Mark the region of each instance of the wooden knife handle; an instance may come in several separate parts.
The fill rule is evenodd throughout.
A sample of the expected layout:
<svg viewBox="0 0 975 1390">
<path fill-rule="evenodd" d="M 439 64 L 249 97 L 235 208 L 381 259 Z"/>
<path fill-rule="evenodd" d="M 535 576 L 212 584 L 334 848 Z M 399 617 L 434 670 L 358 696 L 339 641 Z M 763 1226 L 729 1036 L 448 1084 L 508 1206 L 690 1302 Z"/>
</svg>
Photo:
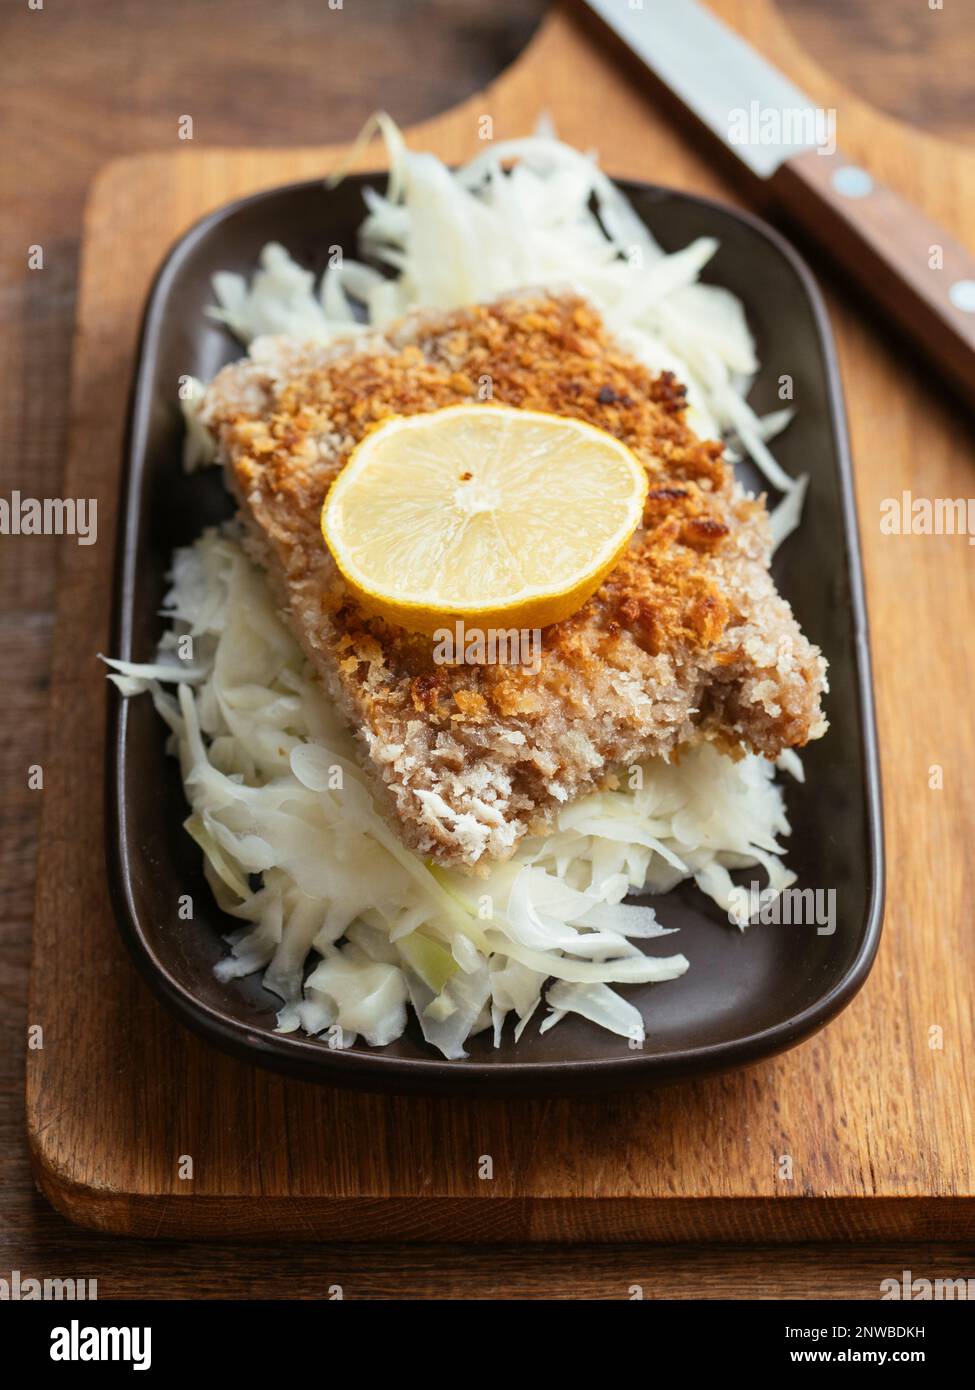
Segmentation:
<svg viewBox="0 0 975 1390">
<path fill-rule="evenodd" d="M 778 169 L 769 183 L 776 200 L 852 274 L 857 284 L 873 296 L 954 385 L 970 398 L 975 397 L 975 257 L 918 210 L 839 152 L 822 156 L 814 148 L 793 157 Z"/>
</svg>

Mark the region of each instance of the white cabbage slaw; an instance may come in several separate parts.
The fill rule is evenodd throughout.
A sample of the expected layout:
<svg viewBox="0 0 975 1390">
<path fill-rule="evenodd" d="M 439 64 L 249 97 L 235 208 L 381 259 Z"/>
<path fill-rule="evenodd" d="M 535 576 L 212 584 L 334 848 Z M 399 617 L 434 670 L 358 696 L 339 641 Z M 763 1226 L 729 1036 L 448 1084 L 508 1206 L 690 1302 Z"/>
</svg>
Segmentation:
<svg viewBox="0 0 975 1390">
<path fill-rule="evenodd" d="M 379 1047 L 401 1036 L 411 1004 L 427 1041 L 449 1058 L 464 1057 L 467 1038 L 490 1027 L 497 1045 L 509 1013 L 518 1039 L 545 996 L 544 1031 L 572 1011 L 638 1044 L 644 1040 L 644 1020 L 636 1006 L 610 987 L 675 979 L 689 967 L 684 955 L 649 956 L 637 944 L 670 934 L 649 905 L 622 902 L 626 894 L 664 892 L 690 877 L 728 913 L 739 900 L 729 870 L 761 863 L 774 893 L 792 884 L 777 837 L 789 828 L 772 765 L 753 754 L 734 762 L 705 744 L 670 765 L 654 760 L 631 772 L 628 788 L 594 794 L 565 807 L 551 836 L 524 842 L 513 859 L 481 879 L 430 865 L 405 847 L 381 814 L 356 757 L 351 733 L 327 700 L 274 607 L 265 581 L 231 534 L 210 531 L 176 555 L 166 609 L 171 621 L 151 666 L 111 660 L 112 678 L 125 696 L 149 691 L 169 729 L 192 813 L 184 824 L 204 853 L 207 879 L 221 908 L 242 923 L 216 973 L 225 980 L 262 970 L 264 985 L 282 1000 L 278 1030 L 326 1034 L 331 1046 L 351 1046 L 358 1036 Z M 305 979 L 311 953 L 321 958 Z"/>
<path fill-rule="evenodd" d="M 746 399 L 759 363 L 742 304 L 727 288 L 699 282 L 699 275 L 720 245 L 714 237 L 701 237 L 682 250 L 666 255 L 621 191 L 590 156 L 559 141 L 548 130 L 527 138 L 491 143 L 472 161 L 453 172 L 432 154 L 409 150 L 394 122 L 382 112 L 366 124 L 357 149 L 378 129 L 386 142 L 390 171 L 386 193 L 364 189 L 367 213 L 358 234 L 363 261 L 334 253 L 319 283 L 276 242 L 265 247 L 252 280 L 228 271 L 214 277 L 218 306 L 212 312 L 260 357 L 262 335 L 281 334 L 298 339 L 328 341 L 362 331 L 364 324 L 382 329 L 413 308 L 455 309 L 531 286 L 574 289 L 594 302 L 617 341 L 654 371 L 670 370 L 688 388 L 688 422 L 702 438 L 726 438 L 732 458 L 747 454 L 782 498 L 770 517 L 776 545 L 798 525 L 807 478 L 792 479 L 775 460 L 767 442 L 789 425 L 793 412 L 788 406 L 759 418 Z M 205 456 L 198 430 L 189 441 L 193 461 Z"/>
<path fill-rule="evenodd" d="M 170 732 L 191 810 L 185 826 L 203 851 L 207 878 L 220 907 L 241 922 L 216 973 L 225 981 L 261 970 L 265 987 L 281 1000 L 277 1028 L 327 1037 L 330 1046 L 385 1045 L 402 1035 L 411 1008 L 428 1043 L 449 1058 L 462 1058 L 469 1038 L 489 1029 L 497 1046 L 510 1014 L 516 1041 L 544 1001 L 543 1032 L 572 1012 L 639 1045 L 646 1035 L 642 1013 L 613 987 L 675 979 L 689 967 L 684 955 L 648 956 L 638 944 L 671 934 L 650 905 L 623 902 L 626 895 L 663 893 L 690 878 L 743 928 L 748 920 L 747 894 L 730 879 L 732 870 L 761 864 L 773 894 L 794 883 L 777 838 L 790 830 L 772 764 L 750 753 L 735 762 L 704 744 L 671 763 L 653 760 L 630 773 L 631 786 L 593 794 L 565 808 L 549 836 L 523 842 L 514 858 L 478 879 L 425 862 L 405 847 L 380 811 L 358 762 L 352 736 L 310 672 L 232 528 L 207 534 L 174 556 L 167 629 L 153 665 L 110 662 L 124 695 L 149 691 Z M 654 370 L 670 370 L 688 386 L 689 421 L 701 435 L 724 438 L 750 456 L 782 499 L 771 518 L 776 544 L 798 524 L 806 480 L 789 478 L 766 446 L 792 412 L 757 417 L 745 400 L 758 363 L 741 304 L 727 291 L 697 280 L 718 244 L 709 237 L 667 256 L 596 161 L 544 134 L 494 145 L 456 173 L 430 155 L 409 151 L 389 117 L 377 116 L 392 170 L 385 195 L 368 188 L 359 244 L 368 263 L 336 256 L 319 283 L 278 244 L 266 246 L 251 282 L 229 272 L 214 277 L 219 316 L 258 358 L 264 334 L 326 341 L 388 324 L 413 307 L 457 308 L 527 286 L 570 287 L 592 299 L 619 342 Z M 185 402 L 187 467 L 213 459 L 213 446 L 196 413 L 203 386 L 197 382 Z M 786 753 L 779 764 L 801 778 L 799 759 Z"/>
</svg>

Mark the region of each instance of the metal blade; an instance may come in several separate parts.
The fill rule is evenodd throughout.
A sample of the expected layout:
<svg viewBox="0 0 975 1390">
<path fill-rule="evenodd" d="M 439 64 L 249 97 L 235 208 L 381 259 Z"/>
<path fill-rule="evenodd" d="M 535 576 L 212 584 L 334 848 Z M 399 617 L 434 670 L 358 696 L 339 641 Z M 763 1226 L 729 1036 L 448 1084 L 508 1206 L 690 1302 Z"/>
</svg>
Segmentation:
<svg viewBox="0 0 975 1390">
<path fill-rule="evenodd" d="M 727 148 L 760 177 L 769 177 L 786 159 L 804 149 L 835 144 L 835 113 L 824 112 L 726 25 L 695 0 L 585 0 L 589 6 L 627 46 Z"/>
</svg>

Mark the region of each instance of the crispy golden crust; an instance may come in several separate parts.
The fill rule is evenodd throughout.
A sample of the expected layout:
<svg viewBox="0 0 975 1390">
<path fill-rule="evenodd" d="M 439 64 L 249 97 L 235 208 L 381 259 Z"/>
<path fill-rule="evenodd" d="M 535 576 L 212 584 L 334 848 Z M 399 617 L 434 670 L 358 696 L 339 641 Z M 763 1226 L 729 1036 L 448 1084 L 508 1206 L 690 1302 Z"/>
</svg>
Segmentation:
<svg viewBox="0 0 975 1390">
<path fill-rule="evenodd" d="M 339 348 L 265 340 L 254 360 L 224 370 L 208 391 L 203 418 L 215 429 L 252 543 L 304 648 L 357 731 L 408 843 L 446 862 L 476 863 L 483 855 L 505 856 L 525 831 L 543 827 L 561 804 L 605 781 L 615 767 L 705 737 L 736 752 L 743 743 L 770 756 L 824 732 L 818 694 L 825 687 L 823 658 L 806 642 L 769 578 L 765 504 L 739 492 L 718 443 L 699 441 L 684 423 L 684 390 L 668 373 L 657 377 L 614 345 L 593 308 L 575 296 L 532 294 L 446 314 L 412 316 L 385 335 L 370 335 Z M 484 398 L 585 419 L 622 439 L 646 466 L 650 483 L 642 527 L 602 587 L 576 615 L 545 630 L 540 670 L 496 665 L 437 665 L 430 640 L 366 617 L 351 599 L 319 533 L 320 510 L 328 487 L 363 434 L 385 418 Z"/>
</svg>

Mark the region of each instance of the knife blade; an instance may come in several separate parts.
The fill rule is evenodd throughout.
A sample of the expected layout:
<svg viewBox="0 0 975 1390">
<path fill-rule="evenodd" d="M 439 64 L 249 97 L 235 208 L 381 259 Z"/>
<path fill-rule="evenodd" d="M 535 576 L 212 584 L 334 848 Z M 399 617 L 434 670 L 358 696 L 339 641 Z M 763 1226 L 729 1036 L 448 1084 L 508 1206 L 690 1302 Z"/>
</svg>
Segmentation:
<svg viewBox="0 0 975 1390">
<path fill-rule="evenodd" d="M 751 111 L 753 101 L 770 111 L 815 110 L 810 98 L 771 66 L 734 31 L 695 0 L 643 0 L 639 6 L 627 0 L 587 0 L 590 8 L 711 132 L 728 145 L 734 113 Z M 787 157 L 813 145 L 814 140 L 775 140 L 767 122 L 768 139 L 735 141 L 732 152 L 760 177 L 768 178 Z"/>
<path fill-rule="evenodd" d="M 783 209 L 819 247 L 837 261 L 968 400 L 975 391 L 975 257 L 933 220 L 874 178 L 867 169 L 844 155 L 836 145 L 836 111 L 819 106 L 698 0 L 584 0 L 587 5 L 626 47 L 762 184 L 767 200 Z"/>
</svg>

